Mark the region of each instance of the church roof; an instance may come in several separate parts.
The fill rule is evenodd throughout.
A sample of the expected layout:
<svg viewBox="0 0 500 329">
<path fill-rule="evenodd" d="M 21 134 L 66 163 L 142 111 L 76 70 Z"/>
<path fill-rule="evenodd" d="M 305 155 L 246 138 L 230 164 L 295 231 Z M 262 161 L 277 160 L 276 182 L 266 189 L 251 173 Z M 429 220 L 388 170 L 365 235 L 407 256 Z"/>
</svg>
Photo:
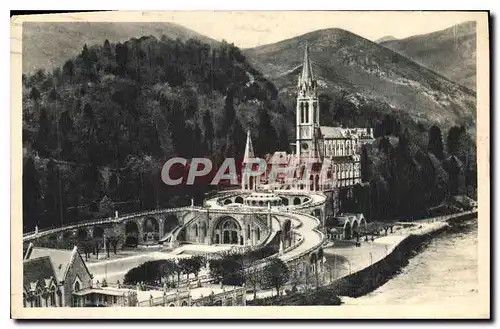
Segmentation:
<svg viewBox="0 0 500 329">
<path fill-rule="evenodd" d="M 346 138 L 344 129 L 340 127 L 332 127 L 326 126 L 322 126 L 320 127 L 322 135 L 325 139 L 334 138 Z"/>
<path fill-rule="evenodd" d="M 73 254 L 77 253 L 76 247 L 72 250 L 63 250 L 48 248 L 39 248 L 35 247 L 32 251 L 30 256 L 30 260 L 34 260 L 40 258 L 49 258 L 52 262 L 55 271 L 56 277 L 59 282 L 64 281 L 66 274 L 66 272 L 72 262 L 75 255 Z"/>
<path fill-rule="evenodd" d="M 44 256 L 45 257 L 40 257 L 23 261 L 23 285 L 27 290 L 31 290 L 32 286 L 38 282 L 42 285 L 47 285 L 47 280 L 49 280 L 56 277 L 55 271 L 51 262 L 50 257 Z"/>
</svg>

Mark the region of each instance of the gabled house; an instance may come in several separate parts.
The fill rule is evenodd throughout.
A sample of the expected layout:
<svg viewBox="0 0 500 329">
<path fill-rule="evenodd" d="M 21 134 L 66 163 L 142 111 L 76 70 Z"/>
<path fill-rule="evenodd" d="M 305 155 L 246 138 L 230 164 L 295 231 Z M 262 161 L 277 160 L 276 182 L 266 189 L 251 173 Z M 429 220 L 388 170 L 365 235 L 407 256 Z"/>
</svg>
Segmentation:
<svg viewBox="0 0 500 329">
<path fill-rule="evenodd" d="M 42 292 L 47 291 L 52 299 L 52 292 L 56 293 L 55 302 L 46 303 L 44 299 L 39 303 L 36 297 L 33 307 L 46 307 L 55 306 L 60 307 L 83 306 L 78 304 L 78 298 L 75 298 L 74 293 L 84 289 L 92 287 L 92 276 L 87 267 L 76 246 L 71 250 L 64 250 L 45 248 L 37 248 L 30 244 L 25 254 L 23 265 L 24 286 L 26 297 L 34 296 L 38 296 L 38 289 Z"/>
</svg>

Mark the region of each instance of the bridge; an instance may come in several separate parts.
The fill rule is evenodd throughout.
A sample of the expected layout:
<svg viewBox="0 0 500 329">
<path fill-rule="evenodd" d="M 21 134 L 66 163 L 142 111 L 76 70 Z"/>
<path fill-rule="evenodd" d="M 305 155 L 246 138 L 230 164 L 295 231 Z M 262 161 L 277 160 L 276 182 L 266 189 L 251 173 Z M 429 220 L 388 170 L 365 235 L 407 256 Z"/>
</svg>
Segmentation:
<svg viewBox="0 0 500 329">
<path fill-rule="evenodd" d="M 264 260 L 263 264 L 271 258 L 278 257 L 287 263 L 310 265 L 315 270 L 321 262 L 321 247 L 327 237 L 321 230 L 325 220 L 325 209 L 327 198 L 323 193 L 291 190 L 272 191 L 280 199 L 264 200 L 260 206 L 249 206 L 243 202 L 253 192 L 235 191 L 220 193 L 205 201 L 202 207 L 191 206 L 148 211 L 76 223 L 56 228 L 27 233 L 23 237 L 23 242 L 29 242 L 41 239 L 64 239 L 71 235 L 80 238 L 100 238 L 113 235 L 125 236 L 123 243 L 133 242 L 144 245 L 153 245 L 164 244 L 175 249 L 180 243 L 211 245 L 231 245 L 243 247 L 258 247 L 279 240 L 280 252 Z"/>
</svg>

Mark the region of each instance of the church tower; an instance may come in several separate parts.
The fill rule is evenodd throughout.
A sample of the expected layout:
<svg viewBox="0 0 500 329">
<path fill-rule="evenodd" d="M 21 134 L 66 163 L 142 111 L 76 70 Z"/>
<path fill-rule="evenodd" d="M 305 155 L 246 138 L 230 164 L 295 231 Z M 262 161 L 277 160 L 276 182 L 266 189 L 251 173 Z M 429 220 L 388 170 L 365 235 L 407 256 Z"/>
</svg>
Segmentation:
<svg viewBox="0 0 500 329">
<path fill-rule="evenodd" d="M 319 122 L 319 106 L 317 94 L 317 84 L 314 78 L 309 56 L 307 42 L 306 44 L 302 72 L 298 79 L 297 92 L 296 125 L 296 153 L 299 158 L 311 158 L 321 160 L 321 132 Z"/>
</svg>

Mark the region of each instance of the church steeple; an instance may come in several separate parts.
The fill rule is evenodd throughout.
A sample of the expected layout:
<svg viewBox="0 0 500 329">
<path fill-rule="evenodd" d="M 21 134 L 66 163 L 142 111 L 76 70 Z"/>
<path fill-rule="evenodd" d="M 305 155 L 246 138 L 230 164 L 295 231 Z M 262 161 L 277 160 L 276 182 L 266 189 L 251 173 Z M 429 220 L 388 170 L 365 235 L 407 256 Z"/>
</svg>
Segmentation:
<svg viewBox="0 0 500 329">
<path fill-rule="evenodd" d="M 244 155 L 243 163 L 248 163 L 250 158 L 254 158 L 255 157 L 254 154 L 253 147 L 250 134 L 250 130 L 248 130 L 247 133 L 247 138 Z"/>
<path fill-rule="evenodd" d="M 306 41 L 304 56 L 303 64 L 302 69 L 302 73 L 300 79 L 302 83 L 307 82 L 313 81 L 314 79 L 313 73 L 309 57 L 309 50 L 307 42 Z"/>
</svg>

